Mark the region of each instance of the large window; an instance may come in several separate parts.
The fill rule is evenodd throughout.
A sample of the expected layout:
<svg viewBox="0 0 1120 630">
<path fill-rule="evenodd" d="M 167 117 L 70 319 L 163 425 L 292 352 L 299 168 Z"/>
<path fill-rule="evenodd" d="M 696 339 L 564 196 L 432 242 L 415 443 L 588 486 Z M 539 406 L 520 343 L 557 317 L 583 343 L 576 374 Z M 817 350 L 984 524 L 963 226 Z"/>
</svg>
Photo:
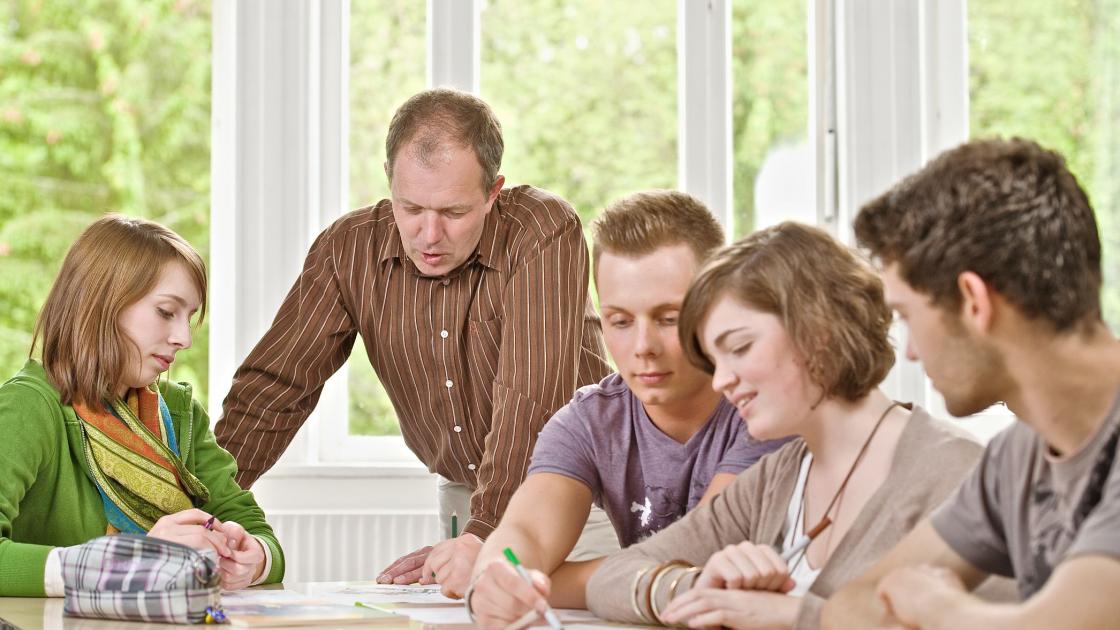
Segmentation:
<svg viewBox="0 0 1120 630">
<path fill-rule="evenodd" d="M 645 1 L 639 11 L 628 3 L 597 0 L 558 2 L 554 0 L 489 0 L 481 15 L 481 94 L 494 108 L 503 125 L 506 147 L 503 168 L 508 184 L 530 184 L 556 192 L 574 205 L 586 224 L 609 202 L 635 190 L 677 186 L 677 93 L 676 0 Z"/>
<path fill-rule="evenodd" d="M 509 185 L 530 184 L 553 191 L 572 202 L 586 225 L 611 201 L 636 190 L 679 187 L 679 46 L 704 47 L 706 41 L 680 42 L 678 19 L 682 6 L 678 0 L 654 0 L 637 12 L 628 4 L 598 0 L 487 0 L 480 3 L 480 92 L 502 121 L 506 144 L 502 171 Z M 738 237 L 761 225 L 791 217 L 813 222 L 812 173 L 806 139 L 808 116 L 807 3 L 799 2 L 761 4 L 735 0 L 730 11 L 732 100 L 734 209 L 732 236 Z M 360 207 L 389 195 L 382 168 L 384 136 L 394 108 L 424 86 L 428 48 L 425 11 L 447 6 L 406 0 L 378 0 L 353 5 L 350 20 L 350 206 Z M 348 364 L 349 407 L 348 434 L 369 436 L 400 434 L 393 408 L 374 373 L 360 338 Z"/>
<path fill-rule="evenodd" d="M 788 219 L 815 223 L 814 176 L 807 137 L 808 113 L 807 1 L 760 2 L 737 0 L 732 5 L 731 41 L 732 53 L 733 188 L 734 196 L 733 237 L 738 238 L 756 229 Z"/>
<path fill-rule="evenodd" d="M 6 378 L 20 368 L 28 355 L 35 319 L 69 245 L 89 222 L 109 210 L 156 220 L 179 232 L 207 258 L 209 241 L 210 131 L 210 3 L 190 0 L 165 0 L 127 4 L 114 1 L 58 0 L 10 0 L 0 6 L 0 191 L 0 357 L 0 373 Z M 170 377 L 193 383 L 197 397 L 205 403 L 208 355 L 207 326 L 194 334 L 194 346 L 175 361 Z"/>
<path fill-rule="evenodd" d="M 383 168 L 385 160 L 384 145 L 389 123 L 396 108 L 411 95 L 425 88 L 426 33 L 425 3 L 412 0 L 378 0 L 357 5 L 350 18 L 350 134 L 350 206 L 356 209 L 389 197 L 388 183 Z M 349 433 L 357 435 L 400 435 L 393 407 L 370 363 L 362 338 L 357 338 L 353 352 L 347 364 L 349 397 Z"/>
<path fill-rule="evenodd" d="M 1120 331 L 1120 2 L 1113 0 L 1022 0 L 1011 4 L 997 0 L 969 0 L 971 136 L 1025 136 L 1062 153 L 1089 196 L 1096 213 L 1104 251 L 1104 312 L 1114 331 Z"/>
</svg>

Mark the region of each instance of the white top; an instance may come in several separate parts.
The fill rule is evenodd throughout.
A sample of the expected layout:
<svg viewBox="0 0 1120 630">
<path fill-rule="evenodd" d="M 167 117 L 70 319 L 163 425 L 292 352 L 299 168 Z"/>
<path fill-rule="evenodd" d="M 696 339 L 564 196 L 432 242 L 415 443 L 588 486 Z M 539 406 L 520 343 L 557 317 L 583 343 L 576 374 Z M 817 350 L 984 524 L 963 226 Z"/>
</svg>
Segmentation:
<svg viewBox="0 0 1120 630">
<path fill-rule="evenodd" d="M 786 524 L 786 533 L 779 553 L 784 553 L 793 547 L 796 541 L 804 535 L 804 519 L 801 513 L 801 506 L 808 473 L 812 460 L 812 454 L 807 452 L 801 463 L 797 481 L 787 509 Z M 820 573 L 820 568 L 815 569 L 811 567 L 806 553 L 802 550 L 791 559 L 792 570 L 790 577 L 795 581 L 795 587 L 786 594 L 802 598 Z"/>
</svg>

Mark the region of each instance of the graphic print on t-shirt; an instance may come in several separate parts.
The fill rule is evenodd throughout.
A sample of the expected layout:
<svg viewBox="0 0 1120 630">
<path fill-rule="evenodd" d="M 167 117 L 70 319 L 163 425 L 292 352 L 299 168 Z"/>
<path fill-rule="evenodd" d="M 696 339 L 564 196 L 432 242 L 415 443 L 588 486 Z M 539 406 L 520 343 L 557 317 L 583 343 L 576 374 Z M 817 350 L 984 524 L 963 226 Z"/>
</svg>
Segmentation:
<svg viewBox="0 0 1120 630">
<path fill-rule="evenodd" d="M 657 486 L 645 485 L 645 496 L 642 501 L 632 501 L 630 510 L 637 521 L 637 528 L 640 538 L 645 538 L 660 530 L 679 519 L 686 512 L 686 505 L 675 489 Z"/>
<path fill-rule="evenodd" d="M 643 528 L 647 527 L 651 516 L 652 508 L 650 500 L 647 495 L 643 505 L 633 501 L 631 507 L 631 512 L 636 512 L 640 513 L 639 520 L 639 526 Z"/>
<path fill-rule="evenodd" d="M 1031 494 L 1031 509 L 1036 515 L 1035 528 L 1031 530 L 1029 540 L 1031 556 L 1030 565 L 1018 579 L 1021 595 L 1027 597 L 1038 591 L 1048 579 L 1056 560 L 1061 557 L 1072 541 L 1074 533 L 1058 508 L 1058 500 L 1052 489 L 1047 475 L 1040 478 Z"/>
<path fill-rule="evenodd" d="M 1021 596 L 1025 599 L 1039 590 L 1045 585 L 1055 567 L 1065 556 L 1085 520 L 1101 500 L 1103 490 L 1110 476 L 1120 435 L 1120 424 L 1110 431 L 1105 444 L 1097 454 L 1085 484 L 1072 510 L 1061 508 L 1048 470 L 1042 471 L 1032 493 L 1030 510 L 1036 514 L 1036 527 L 1030 534 L 1031 566 L 1027 567 L 1026 574 L 1019 579 Z"/>
</svg>

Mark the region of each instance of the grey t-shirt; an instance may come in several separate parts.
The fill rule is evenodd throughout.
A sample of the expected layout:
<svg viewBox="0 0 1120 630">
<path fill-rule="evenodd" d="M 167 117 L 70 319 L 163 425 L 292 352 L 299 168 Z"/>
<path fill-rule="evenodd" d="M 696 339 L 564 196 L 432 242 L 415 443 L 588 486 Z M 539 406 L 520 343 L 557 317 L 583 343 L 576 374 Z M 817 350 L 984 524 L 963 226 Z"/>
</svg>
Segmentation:
<svg viewBox="0 0 1120 630">
<path fill-rule="evenodd" d="M 661 432 L 651 421 L 643 406 L 618 374 L 611 374 L 598 384 L 579 388 L 571 402 L 557 412 L 546 424 L 538 439 L 528 470 L 529 475 L 545 472 L 560 474 L 582 482 L 591 489 L 595 503 L 604 509 L 612 523 L 623 547 L 633 544 L 677 520 L 698 503 L 715 473 L 722 472 L 737 474 L 754 463 L 765 454 L 777 449 L 784 441 L 757 441 L 748 436 L 745 424 L 731 404 L 724 398 L 703 427 L 684 445 Z"/>
<path fill-rule="evenodd" d="M 1103 424 L 1080 450 L 1060 459 L 1054 456 L 1039 435 L 1023 422 L 1017 422 L 994 438 L 987 448 L 980 463 L 953 496 L 932 515 L 932 524 L 943 540 L 963 558 L 988 573 L 1015 578 L 1023 600 L 1042 589 L 1055 567 L 1067 558 L 1083 554 L 1103 554 L 1120 558 L 1120 459 L 1116 455 L 1120 429 L 1120 392 Z"/>
</svg>

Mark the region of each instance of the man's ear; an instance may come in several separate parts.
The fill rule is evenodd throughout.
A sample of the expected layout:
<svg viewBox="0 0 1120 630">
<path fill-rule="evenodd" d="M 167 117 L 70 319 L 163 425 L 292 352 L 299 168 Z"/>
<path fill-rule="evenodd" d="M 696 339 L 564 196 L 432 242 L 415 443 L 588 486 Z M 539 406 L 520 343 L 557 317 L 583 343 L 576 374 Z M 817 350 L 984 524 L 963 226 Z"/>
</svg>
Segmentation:
<svg viewBox="0 0 1120 630">
<path fill-rule="evenodd" d="M 488 192 L 487 207 L 487 212 L 491 208 L 498 195 L 504 186 L 505 180 L 504 175 L 498 175 L 494 183 Z"/>
<path fill-rule="evenodd" d="M 964 271 L 958 275 L 957 282 L 962 301 L 960 313 L 963 323 L 974 332 L 989 333 L 994 321 L 994 303 L 992 290 L 980 276 L 970 271 Z"/>
</svg>

